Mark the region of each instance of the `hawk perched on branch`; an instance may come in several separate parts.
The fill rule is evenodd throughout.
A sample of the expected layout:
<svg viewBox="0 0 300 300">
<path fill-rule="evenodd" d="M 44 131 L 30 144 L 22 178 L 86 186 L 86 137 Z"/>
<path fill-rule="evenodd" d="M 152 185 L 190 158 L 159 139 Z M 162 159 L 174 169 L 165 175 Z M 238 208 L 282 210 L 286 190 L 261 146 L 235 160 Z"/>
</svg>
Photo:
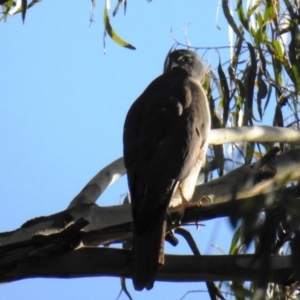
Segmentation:
<svg viewBox="0 0 300 300">
<path fill-rule="evenodd" d="M 149 289 L 153 287 L 158 266 L 164 263 L 164 241 L 166 226 L 166 212 L 172 198 L 177 199 L 184 203 L 192 197 L 198 174 L 205 159 L 207 147 L 207 139 L 210 128 L 210 114 L 206 96 L 201 85 L 205 76 L 205 71 L 200 59 L 195 52 L 188 50 L 175 50 L 169 54 L 166 59 L 163 74 L 155 79 L 132 105 L 125 120 L 123 140 L 124 144 L 124 157 L 132 203 L 132 212 L 134 228 L 133 237 L 133 254 L 132 271 L 133 283 L 136 290 Z"/>
</svg>

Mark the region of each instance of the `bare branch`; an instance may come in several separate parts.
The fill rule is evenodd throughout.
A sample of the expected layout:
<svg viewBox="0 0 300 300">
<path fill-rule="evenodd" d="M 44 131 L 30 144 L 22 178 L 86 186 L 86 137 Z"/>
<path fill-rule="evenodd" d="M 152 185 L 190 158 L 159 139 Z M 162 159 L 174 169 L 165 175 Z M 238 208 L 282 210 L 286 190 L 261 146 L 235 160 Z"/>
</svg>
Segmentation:
<svg viewBox="0 0 300 300">
<path fill-rule="evenodd" d="M 8 282 L 28 278 L 44 277 L 47 278 L 72 278 L 98 276 L 130 277 L 131 271 L 131 253 L 129 250 L 109 248 L 82 248 L 77 250 L 61 254 L 44 257 L 35 257 L 25 258 L 17 264 L 13 265 L 9 268 L 0 268 L 0 282 Z M 239 255 L 189 256 L 166 255 L 165 264 L 158 272 L 157 277 L 158 281 L 180 282 L 201 281 L 213 281 L 250 280 L 255 281 L 261 271 L 261 260 L 253 255 Z M 283 284 L 287 284 L 295 281 L 293 269 L 293 262 L 291 256 L 271 256 L 269 260 L 270 269 L 268 281 Z"/>
<path fill-rule="evenodd" d="M 231 200 L 235 191 L 234 199 L 248 198 L 261 193 L 267 193 L 274 189 L 274 185 L 281 186 L 281 184 L 296 179 L 300 177 L 300 149 L 294 149 L 277 156 L 270 158 L 264 165 L 259 161 L 254 164 L 243 166 L 219 178 L 205 184 L 200 185 L 196 189 L 193 201 L 197 201 L 202 196 L 208 196 L 212 201 L 212 203 L 208 201 L 203 203 L 203 207 L 198 210 L 198 219 L 201 219 L 204 215 L 208 216 L 208 210 L 215 209 L 212 204 L 222 203 Z M 23 225 L 20 229 L 10 232 L 0 234 L 0 244 L 2 245 L 30 239 L 33 236 L 40 233 L 45 234 L 51 234 L 55 232 L 59 232 L 80 218 L 84 218 L 90 224 L 84 228 L 85 232 L 97 231 L 109 227 L 131 222 L 130 205 L 121 205 L 106 207 L 100 207 L 93 203 L 92 204 L 78 205 L 72 208 L 50 216 L 37 218 L 29 221 Z M 124 232 L 116 233 L 114 232 L 105 237 L 105 241 L 112 241 L 124 237 Z M 90 239 L 96 244 L 103 241 L 103 237 L 98 234 L 98 237 Z M 209 218 L 217 216 L 212 214 Z"/>
<path fill-rule="evenodd" d="M 235 199 L 245 198 L 264 193 L 270 192 L 270 190 L 274 189 L 274 185 L 281 186 L 289 182 L 296 180 L 300 177 L 300 149 L 296 148 L 297 149 L 290 150 L 272 158 L 265 165 L 260 168 L 257 167 L 261 164 L 261 161 L 257 161 L 256 163 L 240 167 L 221 177 L 196 187 L 192 202 L 196 202 L 203 196 L 209 197 L 213 203 L 217 203 L 229 201 L 235 192 Z M 203 205 L 210 205 L 210 203 L 205 203 L 204 201 Z"/>
<path fill-rule="evenodd" d="M 77 220 L 83 218 L 90 223 L 82 230 L 89 231 L 97 230 L 111 226 L 127 223 L 132 221 L 130 209 L 130 205 L 119 205 L 107 207 L 100 207 L 94 203 L 89 205 L 79 205 L 73 208 L 45 217 L 41 217 L 33 219 L 27 222 L 19 229 L 9 232 L 0 233 L 0 245 L 4 245 L 24 241 L 31 239 L 35 235 L 40 234 L 47 235 L 60 232 Z"/>
<path fill-rule="evenodd" d="M 124 166 L 123 157 L 121 157 L 110 164 L 103 169 L 91 179 L 78 195 L 72 200 L 68 208 L 71 208 L 79 204 L 88 204 L 95 203 L 98 198 L 105 190 L 105 189 L 111 185 L 126 173 L 126 170 Z"/>
<path fill-rule="evenodd" d="M 300 131 L 284 128 L 265 126 L 249 126 L 247 127 L 242 127 L 211 130 L 208 143 L 216 145 L 227 143 L 232 143 L 245 141 L 252 142 L 272 142 L 289 143 L 300 144 Z M 92 178 L 82 190 L 71 202 L 68 208 L 71 208 L 79 204 L 88 204 L 95 203 L 100 196 L 105 190 L 105 189 L 116 181 L 126 173 L 122 157 L 121 157 L 110 164 L 100 171 L 97 175 Z"/>
<path fill-rule="evenodd" d="M 233 143 L 245 141 L 250 142 L 274 142 L 296 144 L 300 144 L 300 131 L 296 130 L 285 128 L 266 126 L 244 126 L 242 127 L 229 128 L 223 129 L 219 129 L 211 130 L 209 141 L 210 144 L 216 145 L 228 143 Z"/>
</svg>

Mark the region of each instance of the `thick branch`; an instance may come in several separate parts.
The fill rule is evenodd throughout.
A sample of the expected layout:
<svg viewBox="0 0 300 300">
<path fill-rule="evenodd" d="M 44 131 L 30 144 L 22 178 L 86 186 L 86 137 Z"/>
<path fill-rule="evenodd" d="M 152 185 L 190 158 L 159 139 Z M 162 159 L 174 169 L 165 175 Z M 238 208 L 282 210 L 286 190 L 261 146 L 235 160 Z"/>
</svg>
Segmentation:
<svg viewBox="0 0 300 300">
<path fill-rule="evenodd" d="M 92 178 L 82 190 L 71 202 L 68 208 L 71 208 L 79 204 L 89 204 L 94 203 L 103 192 L 107 188 L 111 185 L 126 173 L 124 165 L 123 156 L 110 164 L 103 169 Z"/>
<path fill-rule="evenodd" d="M 196 187 L 192 202 L 196 202 L 203 196 L 207 196 L 211 199 L 213 203 L 217 203 L 229 201 L 234 195 L 235 199 L 245 198 L 260 194 L 269 192 L 274 189 L 274 184 L 280 186 L 300 178 L 300 149 L 297 148 L 283 153 L 272 158 L 264 165 L 260 168 L 261 161 L 249 165 L 245 165 L 232 171 L 221 177 Z M 204 203 L 204 205 L 208 205 L 211 203 Z"/>
<path fill-rule="evenodd" d="M 267 193 L 274 188 L 274 184 L 280 185 L 283 181 L 285 184 L 287 180 L 294 180 L 300 177 L 300 149 L 294 149 L 272 158 L 260 168 L 261 161 L 254 164 L 241 167 L 233 171 L 222 177 L 197 187 L 193 201 L 198 200 L 202 195 L 209 196 L 212 202 L 208 201 L 203 203 L 207 210 L 211 212 L 210 218 L 214 217 L 214 211 L 217 207 L 211 205 L 228 201 L 233 198 L 233 192 L 235 192 L 234 199 L 248 198 L 263 193 Z M 77 205 L 72 208 L 56 214 L 46 217 L 36 218 L 26 223 L 19 229 L 12 232 L 4 233 L 0 233 L 0 244 L 2 245 L 21 241 L 28 240 L 37 233 L 48 234 L 61 231 L 70 223 L 82 218 L 88 221 L 89 225 L 84 228 L 85 232 L 95 231 L 112 226 L 123 225 L 131 221 L 130 205 L 121 205 L 106 207 L 100 207 L 94 203 L 83 205 Z M 199 208 L 198 215 L 199 219 L 208 213 L 205 209 Z M 116 240 L 116 235 L 114 233 L 106 237 L 106 241 Z M 124 236 L 124 232 L 121 233 L 120 238 Z M 103 241 L 101 236 L 98 241 Z M 248 200 L 253 202 L 253 199 Z"/>
<path fill-rule="evenodd" d="M 0 282 L 6 282 L 29 278 L 42 277 L 53 278 L 70 278 L 100 276 L 130 277 L 130 264 L 131 259 L 129 250 L 106 248 L 82 248 L 68 253 L 47 257 L 40 259 L 25 259 L 17 264 L 15 268 L 8 271 L 4 269 L 0 268 Z M 261 271 L 261 261 L 253 255 L 247 255 L 229 256 L 225 255 L 207 256 L 186 256 L 166 255 L 165 265 L 159 271 L 157 275 L 157 280 L 162 281 L 180 281 L 184 282 L 193 281 L 214 281 L 249 280 L 254 281 L 258 278 Z M 274 256 L 270 258 L 270 268 L 268 281 L 283 284 L 289 284 L 296 280 L 293 270 L 292 256 Z"/>
<path fill-rule="evenodd" d="M 248 127 L 243 127 L 220 129 L 212 129 L 209 136 L 209 143 L 215 145 L 247 141 L 250 142 L 272 142 L 289 143 L 300 144 L 300 131 L 284 128 L 265 126 L 246 126 Z M 83 189 L 71 202 L 68 208 L 74 207 L 79 204 L 86 204 L 95 203 L 100 196 L 108 186 L 112 184 L 119 178 L 126 173 L 123 161 L 123 158 L 119 158 L 99 172 Z"/>
<path fill-rule="evenodd" d="M 246 142 L 262 142 L 279 143 L 300 144 L 300 131 L 286 128 L 269 126 L 244 126 L 242 127 L 229 128 L 219 129 L 215 129 L 211 130 L 209 140 L 209 144 L 218 145 L 227 143 Z"/>
</svg>

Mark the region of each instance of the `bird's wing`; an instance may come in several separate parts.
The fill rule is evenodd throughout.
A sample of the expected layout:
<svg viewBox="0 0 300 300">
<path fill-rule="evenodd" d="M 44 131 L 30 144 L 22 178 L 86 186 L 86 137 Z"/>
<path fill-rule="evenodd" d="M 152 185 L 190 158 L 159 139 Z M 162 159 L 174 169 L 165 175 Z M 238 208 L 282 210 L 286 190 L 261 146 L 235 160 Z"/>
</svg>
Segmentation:
<svg viewBox="0 0 300 300">
<path fill-rule="evenodd" d="M 202 113 L 206 111 L 207 104 L 205 94 L 199 85 L 191 80 L 179 78 L 170 78 L 166 73 L 153 81 L 131 107 L 126 118 L 124 128 L 124 156 L 132 202 L 132 208 L 135 232 L 133 245 L 134 251 L 134 258 L 133 277 L 136 289 L 141 289 L 146 286 L 151 289 L 158 264 L 163 259 L 160 255 L 164 237 L 162 230 L 167 207 L 179 182 L 189 176 L 189 172 L 197 161 L 201 147 L 206 142 L 207 132 L 204 125 L 206 120 Z"/>
<path fill-rule="evenodd" d="M 201 87 L 196 83 L 187 79 L 183 81 L 176 82 L 177 78 L 170 80 L 167 75 L 162 75 L 152 82 L 145 91 L 132 106 L 126 118 L 124 129 L 124 149 L 125 165 L 128 171 L 129 184 L 133 205 L 137 207 L 137 219 L 141 219 L 141 223 L 145 223 L 147 219 L 151 219 L 151 210 L 153 214 L 161 204 L 164 188 L 169 198 L 170 193 L 169 188 L 174 187 L 176 181 L 180 181 L 187 177 L 192 167 L 196 162 L 201 148 L 206 141 L 208 132 L 207 126 L 202 126 L 208 122 L 206 97 Z M 158 192 L 163 193 L 158 199 L 152 199 L 149 203 L 142 199 L 147 188 L 155 186 Z M 138 202 L 134 201 L 138 196 Z"/>
</svg>

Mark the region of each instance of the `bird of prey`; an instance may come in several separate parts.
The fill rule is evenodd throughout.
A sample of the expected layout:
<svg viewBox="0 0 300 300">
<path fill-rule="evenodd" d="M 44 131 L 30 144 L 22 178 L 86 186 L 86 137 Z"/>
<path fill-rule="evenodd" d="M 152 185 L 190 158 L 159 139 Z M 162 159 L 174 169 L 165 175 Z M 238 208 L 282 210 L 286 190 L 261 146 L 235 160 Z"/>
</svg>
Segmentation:
<svg viewBox="0 0 300 300">
<path fill-rule="evenodd" d="M 206 95 L 202 87 L 205 76 L 205 70 L 199 57 L 194 51 L 180 49 L 172 52 L 166 58 L 163 74 L 155 79 L 132 105 L 128 112 L 125 122 L 123 138 L 124 148 L 124 158 L 131 198 L 133 225 L 132 262 L 132 273 L 133 283 L 136 290 L 149 289 L 153 287 L 158 267 L 164 263 L 164 241 L 166 229 L 166 219 L 167 209 L 172 198 L 184 203 L 191 199 L 199 172 L 205 159 L 207 147 L 207 140 L 210 128 L 210 113 Z"/>
</svg>

